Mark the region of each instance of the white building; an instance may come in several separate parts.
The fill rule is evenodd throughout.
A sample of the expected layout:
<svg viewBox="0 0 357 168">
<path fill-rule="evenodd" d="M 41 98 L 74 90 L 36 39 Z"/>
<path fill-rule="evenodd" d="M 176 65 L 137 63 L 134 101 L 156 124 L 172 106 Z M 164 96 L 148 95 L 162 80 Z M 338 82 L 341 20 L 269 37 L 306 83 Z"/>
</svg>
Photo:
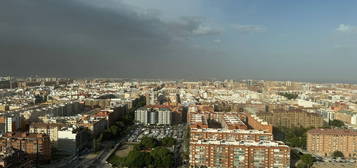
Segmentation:
<svg viewBox="0 0 357 168">
<path fill-rule="evenodd" d="M 148 112 L 147 108 L 142 107 L 142 108 L 137 109 L 135 112 L 135 119 L 136 121 L 144 124 L 148 124 L 148 118 L 149 120 Z"/>
<path fill-rule="evenodd" d="M 172 121 L 172 113 L 169 109 L 165 108 L 160 108 L 158 112 L 158 123 L 156 124 L 163 125 L 171 125 Z"/>
</svg>

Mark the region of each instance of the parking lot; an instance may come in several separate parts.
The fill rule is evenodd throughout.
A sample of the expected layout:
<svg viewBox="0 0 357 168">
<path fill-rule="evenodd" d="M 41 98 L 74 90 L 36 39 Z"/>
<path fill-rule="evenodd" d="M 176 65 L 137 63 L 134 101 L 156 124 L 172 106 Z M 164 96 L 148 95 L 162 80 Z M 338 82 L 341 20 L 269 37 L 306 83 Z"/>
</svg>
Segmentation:
<svg viewBox="0 0 357 168">
<path fill-rule="evenodd" d="M 179 141 L 183 140 L 184 136 L 184 132 L 185 126 L 181 124 L 173 126 L 160 126 L 150 125 L 146 126 L 142 125 L 137 125 L 137 127 L 129 138 L 128 141 L 129 142 L 140 142 L 142 138 L 146 136 L 155 138 L 160 139 L 164 138 L 165 137 L 171 137 L 176 139 Z"/>
</svg>

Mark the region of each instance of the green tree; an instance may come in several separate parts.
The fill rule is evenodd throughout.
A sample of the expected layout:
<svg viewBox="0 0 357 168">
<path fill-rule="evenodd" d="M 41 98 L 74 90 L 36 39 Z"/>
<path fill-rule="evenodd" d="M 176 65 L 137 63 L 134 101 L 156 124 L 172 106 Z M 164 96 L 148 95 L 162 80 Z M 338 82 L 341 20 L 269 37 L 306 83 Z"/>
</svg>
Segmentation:
<svg viewBox="0 0 357 168">
<path fill-rule="evenodd" d="M 344 154 L 340 151 L 334 151 L 332 154 L 333 159 L 334 158 L 339 158 L 337 157 L 344 158 Z"/>
<path fill-rule="evenodd" d="M 171 137 L 163 137 L 165 138 L 161 139 L 161 145 L 168 147 L 170 147 L 176 144 L 177 142 L 175 141 L 177 140 Z"/>
<path fill-rule="evenodd" d="M 308 167 L 306 163 L 302 162 L 299 162 L 296 167 L 299 168 L 307 168 Z"/>
<path fill-rule="evenodd" d="M 145 152 L 142 152 L 134 150 L 130 152 L 129 152 L 128 156 L 125 159 L 124 165 L 129 167 L 138 168 L 144 167 L 150 165 L 152 161 L 152 159 L 149 153 Z"/>
<path fill-rule="evenodd" d="M 307 137 L 306 133 L 309 129 L 310 128 L 296 127 L 292 128 L 280 127 L 274 127 L 274 134 L 272 135 L 276 136 L 274 138 L 278 140 L 283 141 L 290 146 L 295 147 L 306 149 L 306 141 Z"/>
<path fill-rule="evenodd" d="M 340 128 L 345 126 L 344 122 L 340 120 L 333 120 L 329 122 L 329 125 L 332 127 L 336 127 Z"/>
<path fill-rule="evenodd" d="M 154 161 L 154 165 L 155 167 L 166 168 L 172 167 L 173 163 L 173 155 L 167 148 L 163 147 L 157 147 L 150 153 Z"/>
<path fill-rule="evenodd" d="M 296 99 L 298 96 L 298 94 L 288 93 L 279 93 L 279 95 L 283 96 L 290 100 L 292 99 Z"/>
<path fill-rule="evenodd" d="M 114 138 L 115 137 L 118 135 L 119 130 L 118 126 L 114 125 L 113 124 L 110 128 L 110 131 Z"/>
<path fill-rule="evenodd" d="M 145 136 L 147 137 L 143 137 L 141 141 L 141 145 L 148 149 L 149 148 L 153 148 L 157 146 L 158 146 L 158 142 L 157 139 L 149 137 Z"/>
<path fill-rule="evenodd" d="M 310 167 L 313 163 L 314 160 L 311 154 L 305 154 L 301 156 L 300 159 L 303 163 L 305 163 L 307 167 Z"/>
</svg>

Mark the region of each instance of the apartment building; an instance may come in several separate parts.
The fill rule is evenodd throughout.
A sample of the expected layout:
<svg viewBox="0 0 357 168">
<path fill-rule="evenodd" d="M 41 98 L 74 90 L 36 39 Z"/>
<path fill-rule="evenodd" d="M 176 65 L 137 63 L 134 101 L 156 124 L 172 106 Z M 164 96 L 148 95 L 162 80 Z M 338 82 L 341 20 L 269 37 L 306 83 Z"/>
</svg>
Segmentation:
<svg viewBox="0 0 357 168">
<path fill-rule="evenodd" d="M 315 154 L 321 156 L 326 157 L 331 156 L 332 153 L 336 151 L 341 151 L 347 159 L 348 158 L 357 158 L 357 131 L 355 131 L 347 129 L 314 129 L 307 132 L 307 151 Z"/>
<path fill-rule="evenodd" d="M 193 128 L 208 128 L 208 123 L 205 115 L 201 114 L 192 114 L 189 121 L 190 121 L 190 126 L 191 130 Z"/>
<path fill-rule="evenodd" d="M 228 141 L 220 140 L 222 141 L 212 140 L 201 140 L 197 141 L 190 141 L 190 162 L 191 167 L 197 167 L 204 166 L 210 168 L 218 167 L 233 168 L 265 168 L 269 167 L 290 168 L 290 148 L 287 146 L 278 142 L 264 141 L 257 142 L 255 141 Z"/>
<path fill-rule="evenodd" d="M 357 123 L 357 113 L 349 111 L 339 111 L 334 113 L 334 119 L 340 120 L 348 124 L 352 124 L 356 125 Z"/>
<path fill-rule="evenodd" d="M 257 116 L 270 124 L 271 124 L 276 127 L 288 127 L 286 128 L 299 127 L 309 128 L 311 127 L 316 128 L 321 127 L 324 125 L 324 121 L 322 116 L 316 113 L 311 113 L 298 109 L 291 109 L 289 110 L 281 109 L 279 110 L 275 110 L 271 112 L 268 112 L 256 113 L 256 117 Z"/>
<path fill-rule="evenodd" d="M 273 132 L 273 125 L 270 124 L 259 117 L 258 116 L 247 113 L 244 113 L 245 118 L 246 122 L 252 129 L 261 130 L 271 133 Z"/>
<path fill-rule="evenodd" d="M 231 129 L 248 129 L 247 125 L 242 122 L 240 118 L 236 115 L 222 115 L 221 120 L 221 124 L 223 128 L 229 129 L 233 130 Z"/>
<path fill-rule="evenodd" d="M 49 136 L 45 134 L 26 133 L 24 132 L 18 132 L 14 133 L 7 133 L 2 137 L 0 139 L 0 147 L 5 147 L 10 146 L 15 149 L 22 151 L 29 155 L 29 157 L 33 160 L 37 160 L 37 159 L 44 162 L 49 162 L 51 159 L 51 145 Z"/>
<path fill-rule="evenodd" d="M 1 147 L 0 150 L 0 167 L 3 168 L 32 168 L 32 162 L 24 152 L 19 150 L 14 149 L 10 147 Z"/>
<path fill-rule="evenodd" d="M 58 126 L 60 125 L 55 124 L 37 123 L 33 123 L 30 125 L 29 132 L 30 133 L 41 133 L 46 134 L 50 137 L 50 141 L 53 143 L 57 142 L 58 140 Z"/>
<path fill-rule="evenodd" d="M 135 112 L 135 119 L 136 121 L 146 125 L 148 124 L 155 125 L 155 124 L 160 125 L 171 125 L 172 123 L 172 112 L 170 109 L 166 108 L 149 108 L 144 107 L 137 109 Z"/>
<path fill-rule="evenodd" d="M 255 168 L 275 167 L 284 168 L 290 166 L 290 148 L 281 142 L 273 141 L 272 128 L 273 126 L 255 116 L 248 113 L 230 112 L 192 112 L 189 113 L 190 131 L 190 167 L 198 167 L 202 166 L 207 167 L 212 167 L 242 168 L 240 167 Z M 209 120 L 217 122 L 221 125 L 221 128 L 215 127 L 216 124 L 209 124 Z"/>
<path fill-rule="evenodd" d="M 219 140 L 234 141 L 232 140 L 240 141 L 244 140 L 257 141 L 263 141 L 261 140 L 268 141 L 272 141 L 274 136 L 270 133 L 264 131 L 256 130 L 250 130 L 234 129 L 236 130 L 222 129 L 206 128 L 200 129 L 194 128 L 190 130 L 190 140 L 192 141 L 205 140 L 211 139 L 209 140 Z"/>
<path fill-rule="evenodd" d="M 158 124 L 161 125 L 171 125 L 172 121 L 172 112 L 167 108 L 160 108 L 158 111 Z"/>
<path fill-rule="evenodd" d="M 142 108 L 138 108 L 135 112 L 135 120 L 146 125 L 147 123 L 148 125 L 148 120 L 149 116 L 148 115 L 147 108 L 141 107 Z"/>
</svg>

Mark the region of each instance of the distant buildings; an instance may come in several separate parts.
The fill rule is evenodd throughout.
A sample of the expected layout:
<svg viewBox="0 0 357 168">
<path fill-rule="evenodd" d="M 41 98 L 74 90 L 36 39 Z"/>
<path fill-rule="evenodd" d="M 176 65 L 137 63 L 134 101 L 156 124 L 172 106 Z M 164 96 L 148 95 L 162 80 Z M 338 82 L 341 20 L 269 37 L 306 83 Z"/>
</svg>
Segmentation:
<svg viewBox="0 0 357 168">
<path fill-rule="evenodd" d="M 344 129 L 314 129 L 307 132 L 307 151 L 318 155 L 324 157 L 329 157 L 331 156 L 333 152 L 338 151 L 342 152 L 346 158 L 357 158 L 357 132 L 352 130 Z"/>
</svg>

